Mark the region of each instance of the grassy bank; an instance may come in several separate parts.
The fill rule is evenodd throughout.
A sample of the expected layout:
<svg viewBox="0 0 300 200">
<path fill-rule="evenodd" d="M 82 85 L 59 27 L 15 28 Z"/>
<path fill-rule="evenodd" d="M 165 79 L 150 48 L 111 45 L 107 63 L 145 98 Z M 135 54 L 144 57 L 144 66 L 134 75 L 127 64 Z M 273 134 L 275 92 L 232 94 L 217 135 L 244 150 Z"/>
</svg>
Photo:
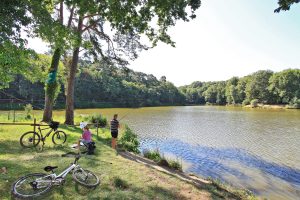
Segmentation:
<svg viewBox="0 0 300 200">
<path fill-rule="evenodd" d="M 99 138 L 96 137 L 96 129 L 91 129 L 97 147 L 94 155 L 84 155 L 79 162 L 81 166 L 94 172 L 100 177 L 101 181 L 100 185 L 94 190 L 89 190 L 76 184 L 68 174 L 65 186 L 54 187 L 43 199 L 254 199 L 254 197 L 243 191 L 239 191 L 223 186 L 212 181 L 204 181 L 199 185 L 192 184 L 179 178 L 173 174 L 159 171 L 152 167 L 131 160 L 120 154 L 118 155 L 110 147 L 110 136 L 108 128 L 99 130 Z M 43 151 L 36 149 L 24 149 L 20 146 L 19 141 L 21 134 L 32 129 L 30 126 L 0 126 L 0 168 L 7 167 L 7 173 L 0 173 L 0 199 L 11 199 L 10 191 L 12 183 L 19 177 L 28 173 L 39 172 L 43 172 L 43 168 L 47 165 L 58 166 L 57 172 L 59 172 L 69 165 L 73 160 L 73 158 L 60 157 L 62 154 L 73 151 L 69 146 L 77 141 L 82 131 L 78 128 L 62 126 L 59 128 L 68 134 L 67 144 L 60 146 L 52 146 L 51 138 L 47 138 L 45 147 Z M 0 118 L 2 123 L 5 117 Z M 80 117 L 75 121 L 81 121 Z"/>
</svg>

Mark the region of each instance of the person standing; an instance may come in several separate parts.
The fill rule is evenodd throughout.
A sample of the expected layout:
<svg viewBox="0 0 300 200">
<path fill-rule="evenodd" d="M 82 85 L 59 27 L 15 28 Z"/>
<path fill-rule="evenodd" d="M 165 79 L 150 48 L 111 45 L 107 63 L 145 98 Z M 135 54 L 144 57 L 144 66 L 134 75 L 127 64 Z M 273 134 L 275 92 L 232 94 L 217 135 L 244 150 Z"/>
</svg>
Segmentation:
<svg viewBox="0 0 300 200">
<path fill-rule="evenodd" d="M 118 133 L 118 129 L 120 125 L 119 126 L 119 121 L 117 119 L 118 115 L 116 114 L 114 114 L 113 118 L 110 122 L 110 126 L 112 139 L 112 143 L 111 144 L 113 149 L 116 149 L 117 143 Z"/>
</svg>

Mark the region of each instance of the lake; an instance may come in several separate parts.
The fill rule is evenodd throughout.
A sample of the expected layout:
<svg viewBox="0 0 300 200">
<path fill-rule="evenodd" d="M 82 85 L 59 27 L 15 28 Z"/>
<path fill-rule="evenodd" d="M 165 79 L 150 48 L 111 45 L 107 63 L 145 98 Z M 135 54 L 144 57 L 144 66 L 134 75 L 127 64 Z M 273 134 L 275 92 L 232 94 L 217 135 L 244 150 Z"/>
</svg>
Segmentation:
<svg viewBox="0 0 300 200">
<path fill-rule="evenodd" d="M 119 113 L 120 123 L 127 123 L 138 135 L 141 142 L 141 149 L 157 149 L 167 157 L 178 159 L 182 163 L 184 172 L 197 174 L 203 177 L 210 177 L 218 179 L 237 187 L 249 189 L 259 196 L 271 199 L 299 199 L 300 195 L 300 110 L 272 110 L 214 106 L 185 106 L 183 107 L 162 107 L 131 109 L 88 109 L 76 110 L 76 114 L 101 113 L 109 118 L 115 113 Z"/>
</svg>

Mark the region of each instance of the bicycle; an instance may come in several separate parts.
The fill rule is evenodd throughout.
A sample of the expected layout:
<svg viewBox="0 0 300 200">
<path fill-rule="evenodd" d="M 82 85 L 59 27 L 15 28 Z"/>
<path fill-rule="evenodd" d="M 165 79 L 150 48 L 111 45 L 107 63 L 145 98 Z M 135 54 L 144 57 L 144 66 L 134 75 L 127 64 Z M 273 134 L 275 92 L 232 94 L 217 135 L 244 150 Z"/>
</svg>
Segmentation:
<svg viewBox="0 0 300 200">
<path fill-rule="evenodd" d="M 45 129 L 40 128 L 40 125 L 38 125 L 37 124 L 39 133 L 38 133 L 34 131 L 30 131 L 23 134 L 20 139 L 20 143 L 22 147 L 30 148 L 32 147 L 36 147 L 42 140 L 43 144 L 42 146 L 44 146 L 46 137 L 50 137 L 48 136 L 54 131 L 53 135 L 52 136 L 52 142 L 55 144 L 61 144 L 65 143 L 67 136 L 65 132 L 58 130 L 57 129 L 59 125 L 59 122 L 52 121 L 49 125 L 49 128 L 43 128 Z M 52 129 L 44 136 L 43 137 L 42 131 L 48 129 Z"/>
<path fill-rule="evenodd" d="M 47 166 L 43 169 L 47 172 L 52 172 L 51 174 L 39 173 L 34 173 L 26 175 L 18 179 L 12 186 L 12 193 L 15 197 L 20 198 L 31 198 L 38 197 L 47 192 L 50 191 L 51 187 L 55 185 L 63 185 L 65 182 L 65 178 L 67 174 L 73 171 L 72 176 L 75 181 L 81 185 L 90 188 L 94 188 L 101 183 L 99 179 L 92 171 L 85 170 L 79 166 L 78 161 L 81 157 L 79 154 L 75 156 L 75 161 L 71 165 L 58 175 L 55 174 L 53 170 L 59 167 L 55 166 Z"/>
</svg>

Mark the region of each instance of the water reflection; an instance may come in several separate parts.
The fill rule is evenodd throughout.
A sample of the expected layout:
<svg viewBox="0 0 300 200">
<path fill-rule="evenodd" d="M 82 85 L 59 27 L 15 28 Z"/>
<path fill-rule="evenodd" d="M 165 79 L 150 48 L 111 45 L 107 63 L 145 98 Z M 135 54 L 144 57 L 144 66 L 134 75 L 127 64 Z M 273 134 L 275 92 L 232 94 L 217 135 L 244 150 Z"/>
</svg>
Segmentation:
<svg viewBox="0 0 300 200">
<path fill-rule="evenodd" d="M 268 189 L 271 188 L 274 192 L 267 197 L 290 199 L 298 199 L 300 192 L 300 170 L 286 166 L 277 164 L 273 162 L 269 162 L 242 149 L 232 148 L 219 148 L 207 147 L 199 145 L 193 145 L 177 140 L 172 139 L 161 141 L 156 140 L 152 138 L 148 138 L 143 140 L 141 148 L 154 149 L 158 148 L 162 152 L 172 154 L 178 158 L 183 159 L 184 162 L 191 163 L 190 167 L 186 168 L 185 171 L 194 173 L 231 182 L 233 176 L 243 184 L 232 184 L 242 186 L 250 189 L 257 194 L 263 194 L 268 195 Z M 276 185 L 277 179 L 281 180 L 281 185 Z M 262 187 L 269 186 L 263 192 Z M 289 193 L 286 192 L 287 186 L 289 189 Z M 257 185 L 248 184 L 253 182 Z M 255 173 L 251 171 L 257 171 Z M 291 188 L 295 188 L 292 191 Z"/>
</svg>

